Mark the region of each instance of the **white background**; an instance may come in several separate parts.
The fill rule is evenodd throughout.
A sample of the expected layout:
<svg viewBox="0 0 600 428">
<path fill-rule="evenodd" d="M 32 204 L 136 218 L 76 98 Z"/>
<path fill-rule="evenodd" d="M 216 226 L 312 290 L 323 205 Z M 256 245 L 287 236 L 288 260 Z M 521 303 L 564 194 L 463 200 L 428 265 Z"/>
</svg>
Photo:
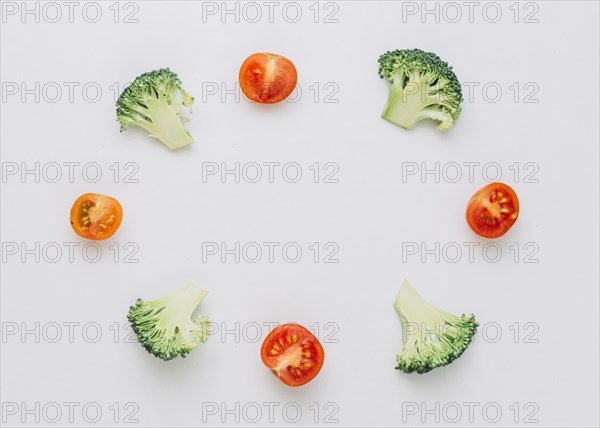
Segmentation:
<svg viewBox="0 0 600 428">
<path fill-rule="evenodd" d="M 2 187 L 2 242 L 58 244 L 66 251 L 56 263 L 3 253 L 1 307 L 4 332 L 17 325 L 19 333 L 2 338 L 1 400 L 34 409 L 35 404 L 78 402 L 72 424 L 65 406 L 59 426 L 89 426 L 80 413 L 85 402 L 98 403 L 104 413 L 97 427 L 114 425 L 113 402 L 122 409 L 116 420 L 123 424 L 125 403 L 136 402 L 138 427 L 221 425 L 221 415 L 203 415 L 203 403 L 218 403 L 219 411 L 258 402 L 264 414 L 255 426 L 287 425 L 281 410 L 287 403 L 297 403 L 303 411 L 297 426 L 314 425 L 313 402 L 320 406 L 319 425 L 333 410 L 339 426 L 412 426 L 437 424 L 425 411 L 439 405 L 440 426 L 456 415 L 448 403 L 456 403 L 463 412 L 455 426 L 511 426 L 531 414 L 539 426 L 598 426 L 598 258 L 598 116 L 598 4 L 594 2 L 537 2 L 536 23 L 523 22 L 531 10 L 521 5 L 517 24 L 510 3 L 501 3 L 502 18 L 495 24 L 477 8 L 471 23 L 466 6 L 459 2 L 464 17 L 457 23 L 435 22 L 435 16 L 403 15 L 401 2 L 337 2 L 336 23 L 315 22 L 310 3 L 302 3 L 302 19 L 289 24 L 278 7 L 271 24 L 266 15 L 256 24 L 218 15 L 202 17 L 202 2 L 137 2 L 136 23 L 115 23 L 111 3 L 102 3 L 103 16 L 95 25 L 82 18 L 80 5 L 71 24 L 66 15 L 57 24 L 18 15 L 2 16 L 1 80 L 33 87 L 55 82 L 63 88 L 62 98 L 53 103 L 54 92 L 40 97 L 2 94 L 1 149 L 3 168 L 12 161 L 32 168 L 35 162 L 98 162 L 104 175 L 96 184 L 86 181 L 78 168 L 72 184 L 64 174 L 57 184 L 18 175 L 5 177 Z M 310 327 L 319 322 L 321 338 L 338 329 L 325 344 L 325 367 L 315 380 L 303 388 L 285 388 L 262 364 L 258 355 L 262 340 L 250 344 L 254 329 L 241 337 L 214 335 L 187 358 L 164 363 L 123 339 L 124 329 L 115 344 L 113 325 L 125 326 L 128 308 L 138 297 L 155 298 L 189 280 L 211 291 L 200 309 L 219 325 L 296 321 Z M 479 83 L 454 129 L 442 135 L 426 122 L 408 132 L 379 118 L 389 86 L 377 77 L 377 58 L 387 50 L 415 47 L 435 52 L 452 64 L 461 82 Z M 421 376 L 395 372 L 395 354 L 401 350 L 401 326 L 391 305 L 405 277 L 431 302 L 455 313 L 473 312 L 481 324 L 496 326 L 484 338 L 482 329 L 465 355 L 451 365 Z M 121 135 L 115 117 L 113 83 L 124 84 L 143 72 L 167 66 L 178 73 L 186 90 L 196 98 L 191 122 L 186 125 L 197 143 L 174 153 L 133 127 Z M 486 242 L 473 234 L 464 221 L 464 208 L 473 191 L 487 183 L 479 166 L 471 183 L 465 167 L 458 183 L 401 176 L 406 161 L 433 167 L 436 162 L 497 162 L 502 168 L 502 180 L 516 189 L 522 206 L 519 221 L 509 233 L 497 241 L 504 253 L 496 264 L 485 261 L 480 250 Z M 302 94 L 298 101 L 265 106 L 203 93 L 208 81 L 234 88 L 241 61 L 257 50 L 287 55 L 297 66 Z M 101 243 L 102 257 L 98 263 L 85 262 L 80 252 L 85 241 L 74 235 L 67 220 L 72 201 L 87 191 L 114 195 L 125 209 L 122 226 L 113 238 Z M 202 163 L 297 162 L 303 169 L 302 180 L 292 185 L 276 174 L 275 183 L 202 180 Z M 288 263 L 277 252 L 275 262 L 221 262 L 217 255 L 202 261 L 202 242 L 297 242 L 304 250 L 299 263 Z M 473 264 L 465 251 L 457 263 L 403 255 L 403 243 L 478 243 Z M 313 242 L 339 244 L 338 264 L 313 263 L 309 247 Z M 314 183 L 310 164 L 337 163 L 339 183 Z M 136 162 L 138 183 L 114 182 L 110 164 Z M 115 262 L 109 246 L 136 243 L 138 263 Z M 526 183 L 508 168 L 516 162 L 537 164 L 536 183 Z M 58 322 L 63 337 L 52 344 L 56 329 L 21 337 L 21 328 L 34 328 Z M 88 343 L 81 330 L 85 323 L 99 323 L 103 337 L 96 343 Z M 102 87 L 98 102 L 85 101 L 80 90 L 89 81 Z M 498 423 L 488 423 L 481 410 L 489 402 L 503 411 Z M 23 425 L 46 426 L 54 414 L 49 407 L 38 423 L 30 414 Z M 537 245 L 536 263 L 524 263 L 526 242 Z M 17 415 L 3 414 L 6 426 L 21 426 L 22 406 Z M 527 82 L 537 85 L 536 102 L 524 102 Z M 493 87 L 485 99 L 481 87 L 491 82 L 503 92 L 495 103 Z M 324 102 L 327 81 L 339 89 L 330 102 Z M 71 264 L 64 243 L 79 243 Z M 272 424 L 263 402 L 277 402 Z M 65 82 L 79 83 L 70 103 Z M 418 403 L 419 413 L 408 416 L 406 403 Z M 73 343 L 69 343 L 67 322 L 76 323 Z M 517 264 L 509 247 L 517 242 L 521 249 Z M 317 82 L 321 89 L 316 101 L 309 87 Z M 518 100 L 510 88 L 516 81 L 521 89 Z M 471 421 L 466 402 L 477 403 Z M 248 425 L 251 414 L 241 415 L 239 425 Z M 234 415 L 226 416 L 226 425 L 236 425 Z M 503 336 L 493 343 L 498 328 Z"/>
</svg>

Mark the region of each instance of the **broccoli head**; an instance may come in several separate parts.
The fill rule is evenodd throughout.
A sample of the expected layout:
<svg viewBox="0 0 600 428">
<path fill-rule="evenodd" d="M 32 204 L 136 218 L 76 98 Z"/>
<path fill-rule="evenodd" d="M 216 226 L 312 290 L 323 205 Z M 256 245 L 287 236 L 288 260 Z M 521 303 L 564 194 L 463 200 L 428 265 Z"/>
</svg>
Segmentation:
<svg viewBox="0 0 600 428">
<path fill-rule="evenodd" d="M 454 125 L 461 112 L 460 104 L 462 100 L 461 86 L 452 68 L 435 54 L 417 49 L 389 51 L 379 57 L 379 74 L 381 78 L 386 78 L 391 85 L 388 99 L 381 117 L 409 130 L 418 122 L 424 119 L 431 119 L 440 122 L 437 131 L 446 131 Z"/>
<path fill-rule="evenodd" d="M 182 120 L 189 120 L 180 116 L 180 110 L 182 106 L 188 107 L 192 105 L 195 99 L 182 89 L 180 78 L 167 68 L 145 73 L 139 76 L 128 86 L 124 90 L 117 100 L 117 118 L 120 123 L 122 133 L 128 125 L 137 125 L 148 131 L 152 137 L 159 139 L 171 150 L 177 149 L 193 143 L 193 139 L 189 132 L 183 127 Z"/>
<path fill-rule="evenodd" d="M 403 325 L 403 347 L 401 353 L 397 355 L 397 369 L 407 373 L 416 372 L 420 374 L 428 372 L 438 367 L 448 365 L 461 356 L 471 342 L 478 326 L 473 315 L 460 317 L 444 311 L 430 304 L 420 296 L 408 281 L 404 281 L 395 300 L 394 307 Z"/>
<path fill-rule="evenodd" d="M 177 290 L 173 291 L 158 299 L 149 301 L 138 299 L 135 305 L 130 307 L 128 319 L 142 346 L 150 353 L 166 361 L 179 356 L 184 357 L 200 343 L 206 342 L 209 332 L 209 319 L 205 315 L 201 320 L 192 319 L 192 314 L 208 292 L 191 284 L 187 284 Z"/>
</svg>

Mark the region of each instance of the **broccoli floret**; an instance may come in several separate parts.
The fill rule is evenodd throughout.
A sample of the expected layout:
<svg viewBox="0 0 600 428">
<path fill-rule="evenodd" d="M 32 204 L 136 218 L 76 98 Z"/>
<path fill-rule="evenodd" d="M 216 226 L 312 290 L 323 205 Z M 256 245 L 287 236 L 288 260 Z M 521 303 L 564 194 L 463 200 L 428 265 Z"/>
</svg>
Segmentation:
<svg viewBox="0 0 600 428">
<path fill-rule="evenodd" d="M 129 86 L 127 86 L 117 100 L 117 118 L 121 125 L 121 133 L 125 130 L 128 125 L 137 125 L 147 130 L 151 136 L 157 138 L 172 150 L 186 146 L 194 142 L 190 133 L 183 127 L 182 120 L 190 120 L 180 116 L 179 110 L 183 106 L 190 107 L 195 100 L 181 86 L 181 81 L 175 73 L 166 68 L 139 75 Z"/>
<path fill-rule="evenodd" d="M 208 292 L 191 284 L 186 285 L 156 300 L 148 301 L 138 299 L 135 306 L 131 306 L 128 315 L 128 319 L 142 346 L 150 353 L 166 361 L 179 356 L 184 357 L 190 352 L 201 342 L 206 342 L 209 332 L 209 319 L 205 315 L 201 320 L 191 319 L 192 314 Z"/>
<path fill-rule="evenodd" d="M 461 112 L 460 104 L 462 100 L 461 86 L 452 68 L 435 54 L 417 49 L 397 50 L 383 54 L 379 59 L 379 74 L 381 78 L 387 78 L 391 85 L 389 96 L 382 114 L 383 118 L 407 129 L 411 129 L 418 122 L 424 119 L 432 119 L 440 122 L 437 131 L 446 131 L 454 125 Z"/>
<path fill-rule="evenodd" d="M 397 355 L 397 369 L 407 373 L 416 372 L 420 374 L 428 372 L 438 367 L 448 365 L 461 356 L 471 342 L 478 326 L 473 315 L 459 317 L 444 311 L 430 304 L 420 296 L 408 281 L 404 281 L 395 300 L 394 307 L 403 325 L 403 347 L 401 353 Z"/>
</svg>

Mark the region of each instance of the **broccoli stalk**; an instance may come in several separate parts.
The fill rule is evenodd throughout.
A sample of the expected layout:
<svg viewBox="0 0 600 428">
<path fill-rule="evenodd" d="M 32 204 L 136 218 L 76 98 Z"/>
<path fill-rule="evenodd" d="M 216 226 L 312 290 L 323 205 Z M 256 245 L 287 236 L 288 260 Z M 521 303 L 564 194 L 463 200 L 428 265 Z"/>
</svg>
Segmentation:
<svg viewBox="0 0 600 428">
<path fill-rule="evenodd" d="M 391 52 L 387 52 L 379 57 L 379 74 L 381 78 L 387 78 L 391 85 L 388 99 L 382 114 L 383 118 L 404 128 L 411 129 L 420 121 L 426 119 L 430 119 L 440 122 L 437 131 L 446 131 L 454 125 L 461 112 L 460 104 L 462 100 L 461 86 L 450 66 L 435 54 L 414 49 L 412 50 L 398 50 Z"/>
<path fill-rule="evenodd" d="M 476 331 L 477 325 L 474 315 L 459 317 L 433 306 L 420 296 L 408 281 L 404 281 L 395 300 L 394 307 L 403 325 L 403 347 L 401 353 L 397 355 L 397 369 L 407 373 L 416 372 L 420 374 L 428 372 L 438 367 L 448 365 L 461 356 L 471 342 Z"/>
<path fill-rule="evenodd" d="M 187 107 L 193 105 L 194 99 L 181 88 L 181 82 L 176 74 L 167 69 L 162 69 L 140 75 L 123 91 L 117 102 L 117 118 L 121 125 L 121 133 L 125 130 L 128 125 L 137 125 L 147 130 L 151 136 L 156 138 L 163 142 L 169 149 L 174 150 L 192 144 L 193 139 L 189 132 L 183 127 L 182 120 L 189 120 L 185 118 L 181 118 L 179 110 L 183 106 Z"/>
<path fill-rule="evenodd" d="M 158 299 L 146 301 L 139 298 L 134 306 L 130 307 L 128 318 L 139 341 L 148 352 L 164 360 L 170 360 L 178 356 L 184 357 L 200 343 L 206 342 L 209 330 L 209 319 L 205 316 L 199 320 L 190 318 L 194 311 L 208 293 L 208 292 L 191 284 L 186 285 Z"/>
<path fill-rule="evenodd" d="M 193 143 L 193 138 L 183 126 L 179 116 L 179 104 L 175 103 L 170 103 L 166 94 L 162 93 L 158 93 L 158 98 L 152 98 L 149 97 L 144 100 L 145 107 L 152 113 L 151 120 L 143 120 L 137 124 L 150 132 L 150 136 L 157 138 L 165 143 L 169 149 L 174 150 Z"/>
</svg>

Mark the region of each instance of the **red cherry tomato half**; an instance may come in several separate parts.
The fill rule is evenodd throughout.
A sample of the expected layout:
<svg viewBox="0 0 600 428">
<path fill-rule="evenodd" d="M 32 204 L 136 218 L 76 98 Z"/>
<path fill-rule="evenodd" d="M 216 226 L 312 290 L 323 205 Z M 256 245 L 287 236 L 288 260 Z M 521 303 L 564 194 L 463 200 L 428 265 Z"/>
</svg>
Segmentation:
<svg viewBox="0 0 600 428">
<path fill-rule="evenodd" d="M 273 330 L 266 338 L 261 347 L 261 357 L 264 364 L 285 384 L 294 387 L 303 385 L 315 378 L 323 366 L 324 356 L 324 351 L 320 343 L 312 333 L 302 326 L 297 324 L 284 324 Z"/>
<path fill-rule="evenodd" d="M 269 104 L 279 102 L 288 97 L 295 88 L 298 80 L 296 69 L 292 62 L 288 59 L 282 56 L 270 53 L 256 53 L 249 56 L 243 63 L 239 72 L 239 80 L 241 88 L 247 98 L 256 102 Z"/>
<path fill-rule="evenodd" d="M 115 199 L 109 196 L 93 193 L 89 193 L 81 196 L 76 200 L 71 209 L 70 214 L 70 222 L 72 227 L 76 234 L 82 237 L 93 240 L 103 240 L 108 238 L 114 234 L 120 226 L 122 219 L 122 208 L 119 202 Z"/>
<path fill-rule="evenodd" d="M 477 191 L 471 198 L 467 206 L 466 215 L 467 222 L 473 231 L 480 236 L 488 238 L 497 238 L 502 236 L 511 228 L 518 218 L 519 212 L 519 202 L 516 193 L 512 188 L 505 184 L 496 182 L 488 185 Z"/>
</svg>

